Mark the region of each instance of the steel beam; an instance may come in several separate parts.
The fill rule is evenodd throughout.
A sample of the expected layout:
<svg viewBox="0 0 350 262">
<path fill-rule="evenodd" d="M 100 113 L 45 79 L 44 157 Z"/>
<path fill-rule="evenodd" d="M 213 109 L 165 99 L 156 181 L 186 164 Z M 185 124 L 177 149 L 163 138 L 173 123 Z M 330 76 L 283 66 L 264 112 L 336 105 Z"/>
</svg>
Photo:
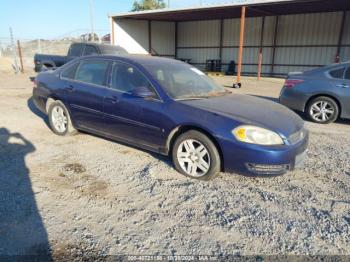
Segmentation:
<svg viewBox="0 0 350 262">
<path fill-rule="evenodd" d="M 241 8 L 241 12 L 240 29 L 240 33 L 239 46 L 238 57 L 237 76 L 237 84 L 240 84 L 241 78 L 242 62 L 243 58 L 243 54 L 244 36 L 245 24 L 246 8 L 247 7 L 243 6 Z"/>
</svg>

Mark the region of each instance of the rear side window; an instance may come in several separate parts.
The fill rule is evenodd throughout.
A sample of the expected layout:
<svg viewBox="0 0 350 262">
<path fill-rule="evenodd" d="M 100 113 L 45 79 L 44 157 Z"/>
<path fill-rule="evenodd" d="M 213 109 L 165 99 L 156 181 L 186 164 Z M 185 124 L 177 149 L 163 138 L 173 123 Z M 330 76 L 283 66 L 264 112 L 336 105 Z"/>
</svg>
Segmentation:
<svg viewBox="0 0 350 262">
<path fill-rule="evenodd" d="M 73 44 L 70 49 L 69 52 L 69 56 L 72 57 L 77 57 L 81 56 L 82 51 L 83 47 L 82 45 L 78 44 Z"/>
<path fill-rule="evenodd" d="M 350 67 L 348 68 L 347 69 L 345 75 L 345 79 L 350 80 Z"/>
<path fill-rule="evenodd" d="M 85 61 L 81 62 L 78 68 L 75 79 L 82 82 L 98 85 L 105 85 L 106 74 L 109 63 L 108 61 L 96 61 L 88 60 L 90 61 Z"/>
<path fill-rule="evenodd" d="M 340 69 L 336 69 L 329 72 L 330 76 L 333 78 L 339 79 L 343 79 L 344 75 L 345 68 L 338 68 Z"/>
<path fill-rule="evenodd" d="M 80 63 L 76 63 L 74 64 L 69 66 L 69 67 L 62 71 L 61 76 L 62 78 L 73 79 L 75 78 L 76 71 L 79 64 Z"/>
<path fill-rule="evenodd" d="M 84 56 L 98 54 L 98 51 L 97 50 L 94 46 L 88 45 L 85 47 L 84 54 Z"/>
</svg>

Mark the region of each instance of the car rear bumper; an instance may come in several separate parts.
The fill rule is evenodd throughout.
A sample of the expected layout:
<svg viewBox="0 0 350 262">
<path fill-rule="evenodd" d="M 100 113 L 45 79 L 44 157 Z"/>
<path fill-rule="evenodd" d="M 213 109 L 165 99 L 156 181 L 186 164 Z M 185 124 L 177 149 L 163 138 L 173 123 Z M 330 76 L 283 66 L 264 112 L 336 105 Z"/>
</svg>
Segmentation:
<svg viewBox="0 0 350 262">
<path fill-rule="evenodd" d="M 34 105 L 42 112 L 46 114 L 46 99 L 45 99 L 41 96 L 38 93 L 38 88 L 33 88 L 32 97 Z"/>
<path fill-rule="evenodd" d="M 237 172 L 242 174 L 263 176 L 276 175 L 282 175 L 289 171 L 293 170 L 302 166 L 306 156 L 306 151 L 308 144 L 309 135 L 307 133 L 303 140 L 293 145 L 271 146 L 261 146 L 237 142 L 232 139 L 232 141 L 225 140 L 220 142 L 224 160 L 224 170 L 227 172 Z"/>
<path fill-rule="evenodd" d="M 281 91 L 279 99 L 279 102 L 283 105 L 291 109 L 303 112 L 305 111 L 305 107 L 307 102 L 309 98 L 309 96 L 303 93 L 299 92 L 294 88 L 286 88 L 284 87 Z"/>
</svg>

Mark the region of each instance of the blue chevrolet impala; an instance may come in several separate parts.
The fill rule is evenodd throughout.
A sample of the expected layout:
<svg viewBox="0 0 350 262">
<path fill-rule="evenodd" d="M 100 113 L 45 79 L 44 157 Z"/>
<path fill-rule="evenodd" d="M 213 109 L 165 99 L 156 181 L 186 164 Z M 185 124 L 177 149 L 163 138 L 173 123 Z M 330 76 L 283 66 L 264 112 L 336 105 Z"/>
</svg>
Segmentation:
<svg viewBox="0 0 350 262">
<path fill-rule="evenodd" d="M 72 61 L 56 70 L 40 73 L 36 79 L 36 85 L 33 90 L 33 98 L 37 107 L 48 115 L 51 128 L 54 133 L 61 136 L 73 134 L 78 130 L 92 133 L 171 157 L 177 171 L 189 177 L 204 180 L 212 178 L 221 171 L 236 172 L 247 175 L 279 175 L 295 168 L 303 161 L 308 142 L 308 132 L 304 127 L 304 123 L 300 117 L 284 106 L 256 97 L 234 94 L 215 83 L 202 72 L 191 65 L 176 60 L 156 57 L 130 55 L 126 56 L 93 56 L 80 58 Z"/>
</svg>

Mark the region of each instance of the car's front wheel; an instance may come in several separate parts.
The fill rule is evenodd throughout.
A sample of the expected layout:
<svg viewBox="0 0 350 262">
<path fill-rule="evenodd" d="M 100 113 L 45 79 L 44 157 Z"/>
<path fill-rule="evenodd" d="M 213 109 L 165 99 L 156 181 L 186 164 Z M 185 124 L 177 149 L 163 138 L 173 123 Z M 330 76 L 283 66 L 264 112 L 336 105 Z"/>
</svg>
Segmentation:
<svg viewBox="0 0 350 262">
<path fill-rule="evenodd" d="M 221 169 L 221 162 L 219 153 L 217 148 L 210 138 L 209 138 L 204 134 L 195 130 L 191 130 L 180 135 L 176 140 L 173 146 L 172 151 L 172 157 L 174 165 L 177 171 L 183 174 L 188 177 L 201 180 L 208 180 L 213 178 L 219 174 Z"/>
<path fill-rule="evenodd" d="M 307 108 L 307 114 L 310 120 L 317 123 L 326 124 L 331 123 L 337 120 L 339 113 L 339 108 L 336 102 L 332 99 L 328 97 L 320 96 L 321 97 L 317 97 L 310 101 Z"/>
<path fill-rule="evenodd" d="M 51 103 L 48 110 L 48 114 L 50 126 L 53 132 L 58 135 L 63 136 L 67 135 L 71 135 L 77 132 L 77 130 L 73 127 L 70 116 L 68 111 L 62 102 L 57 100 Z"/>
</svg>

